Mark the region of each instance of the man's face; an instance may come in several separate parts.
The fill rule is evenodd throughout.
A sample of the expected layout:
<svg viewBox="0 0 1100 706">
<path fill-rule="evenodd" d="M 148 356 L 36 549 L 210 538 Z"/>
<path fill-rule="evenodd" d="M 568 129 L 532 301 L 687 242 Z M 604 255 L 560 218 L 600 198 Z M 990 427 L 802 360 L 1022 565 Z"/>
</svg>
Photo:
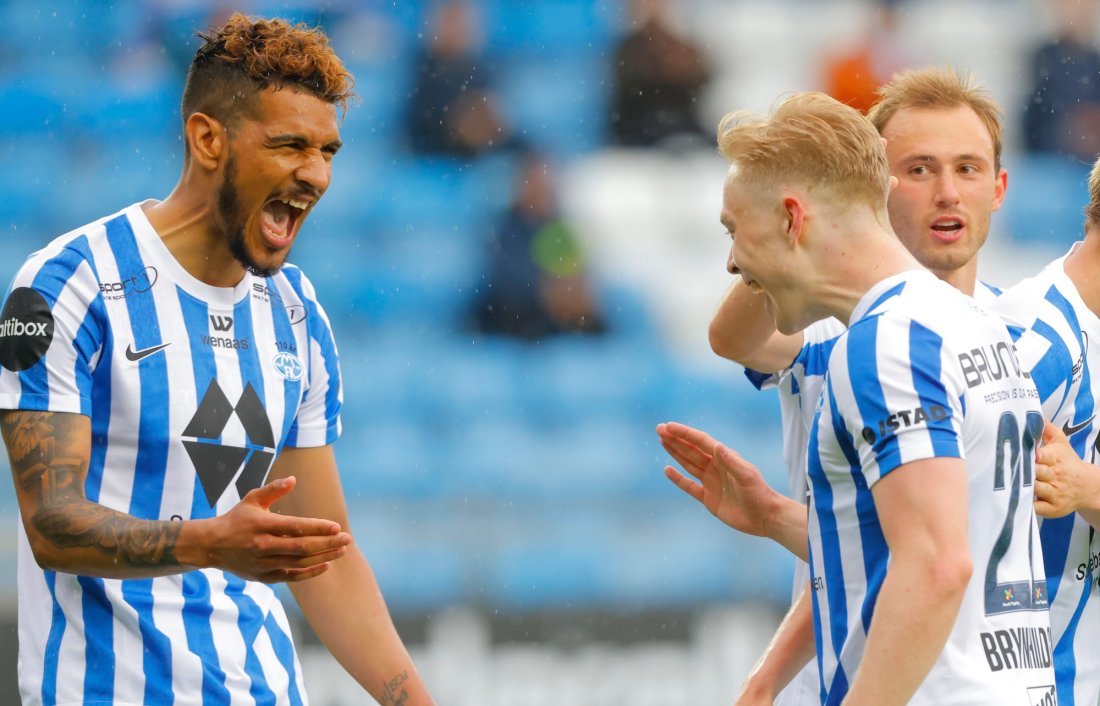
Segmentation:
<svg viewBox="0 0 1100 706">
<path fill-rule="evenodd" d="M 774 319 L 778 330 L 785 333 L 792 333 L 802 328 L 801 320 L 804 308 L 799 285 L 791 276 L 791 252 L 787 246 L 789 223 L 778 192 L 746 184 L 735 167 L 731 167 L 724 184 L 721 220 L 732 240 L 727 269 L 732 274 L 740 274 L 747 285 L 766 298 L 765 306 Z"/>
<path fill-rule="evenodd" d="M 995 170 L 992 138 L 981 119 L 968 106 L 946 109 L 908 108 L 899 110 L 882 129 L 891 173 L 899 182 L 889 196 L 888 206 L 891 224 L 899 239 L 922 265 L 942 276 L 971 264 L 987 236 L 992 212 L 1000 208 L 1007 184 L 1007 172 Z"/>
<path fill-rule="evenodd" d="M 331 175 L 331 160 L 341 145 L 334 106 L 308 93 L 286 88 L 278 91 L 269 89 L 260 94 L 257 116 L 243 118 L 229 133 L 229 153 L 217 194 L 217 213 L 233 256 L 251 272 L 260 276 L 273 275 L 283 264 L 306 216 L 328 187 Z"/>
</svg>

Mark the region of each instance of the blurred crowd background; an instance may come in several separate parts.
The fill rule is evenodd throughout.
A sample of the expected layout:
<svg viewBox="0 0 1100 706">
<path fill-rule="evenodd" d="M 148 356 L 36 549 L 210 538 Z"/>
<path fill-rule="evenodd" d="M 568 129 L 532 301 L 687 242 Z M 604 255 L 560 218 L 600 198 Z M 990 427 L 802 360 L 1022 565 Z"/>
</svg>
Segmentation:
<svg viewBox="0 0 1100 706">
<path fill-rule="evenodd" d="M 724 270 L 728 239 L 717 221 L 725 162 L 714 150 L 714 125 L 730 109 L 764 111 L 785 93 L 816 88 L 863 108 L 894 70 L 943 63 L 971 72 L 1004 107 L 1009 194 L 982 258 L 982 278 L 1004 287 L 1033 272 L 1079 237 L 1087 170 L 1100 146 L 1100 17 L 1094 0 L 498 0 L 440 1 L 2 0 L 0 9 L 0 280 L 6 282 L 28 253 L 67 230 L 171 189 L 183 164 L 178 101 L 198 32 L 235 10 L 322 25 L 356 77 L 360 101 L 347 113 L 331 188 L 303 229 L 290 257 L 311 276 L 334 324 L 344 372 L 344 435 L 336 446 L 357 539 L 375 568 L 393 613 L 442 704 L 675 704 L 728 702 L 790 598 L 791 561 L 779 549 L 730 532 L 665 480 L 654 425 L 672 419 L 705 428 L 757 463 L 776 487 L 786 487 L 775 398 L 752 390 L 738 367 L 710 354 L 705 329 L 730 276 Z M 0 485 L 0 703 L 15 703 L 15 523 L 19 520 L 10 480 Z M 367 703 L 330 664 L 300 628 L 308 685 L 317 706 Z"/>
</svg>

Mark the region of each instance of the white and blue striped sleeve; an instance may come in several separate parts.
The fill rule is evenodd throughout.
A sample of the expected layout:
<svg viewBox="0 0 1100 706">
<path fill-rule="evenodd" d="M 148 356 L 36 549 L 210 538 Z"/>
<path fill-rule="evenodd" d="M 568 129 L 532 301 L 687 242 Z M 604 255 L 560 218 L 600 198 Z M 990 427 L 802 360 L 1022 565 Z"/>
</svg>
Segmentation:
<svg viewBox="0 0 1100 706">
<path fill-rule="evenodd" d="M 92 375 L 104 345 L 106 315 L 86 238 L 82 236 L 34 254 L 15 275 L 0 317 L 0 408 L 75 413 L 90 416 L 92 407 Z"/>
<path fill-rule="evenodd" d="M 945 365 L 944 339 L 931 328 L 906 317 L 873 317 L 861 321 L 850 330 L 844 349 L 843 381 L 836 379 L 839 401 L 869 487 L 899 466 L 918 460 L 936 457 L 964 458 L 960 435 L 964 413 L 962 395 L 966 388 L 953 366 Z"/>
<path fill-rule="evenodd" d="M 289 431 L 286 445 L 293 447 L 316 447 L 333 443 L 341 434 L 342 381 L 338 353 L 329 318 L 318 300 L 311 282 L 297 269 L 284 268 L 293 287 L 299 294 L 306 308 L 309 340 L 309 349 L 306 364 L 307 388 L 297 414 Z"/>
</svg>

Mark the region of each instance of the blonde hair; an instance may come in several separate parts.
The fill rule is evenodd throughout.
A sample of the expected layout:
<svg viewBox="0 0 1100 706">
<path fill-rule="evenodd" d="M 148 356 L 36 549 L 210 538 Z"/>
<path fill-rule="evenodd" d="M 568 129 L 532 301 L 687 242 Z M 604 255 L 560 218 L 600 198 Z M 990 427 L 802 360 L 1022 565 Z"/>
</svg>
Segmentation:
<svg viewBox="0 0 1100 706">
<path fill-rule="evenodd" d="M 728 113 L 720 122 L 717 132 L 719 152 L 736 166 L 748 183 L 771 186 L 787 178 L 800 179 L 826 192 L 839 205 L 855 202 L 865 203 L 878 212 L 884 211 L 889 190 L 890 175 L 881 137 L 867 119 L 857 111 L 822 93 L 804 92 L 789 97 L 767 118 L 754 117 L 741 112 Z"/>
<path fill-rule="evenodd" d="M 867 113 L 868 118 L 880 133 L 897 111 L 908 108 L 948 109 L 959 107 L 970 107 L 985 125 L 993 143 L 995 170 L 1000 171 L 1003 142 L 1002 110 L 986 89 L 976 84 L 969 74 L 956 72 L 952 67 L 929 67 L 907 70 L 894 75 L 891 81 L 878 89 L 879 100 Z"/>
<path fill-rule="evenodd" d="M 1084 211 L 1086 227 L 1091 226 L 1100 226 L 1100 157 L 1094 163 L 1090 172 L 1088 180 L 1089 202 Z"/>
</svg>

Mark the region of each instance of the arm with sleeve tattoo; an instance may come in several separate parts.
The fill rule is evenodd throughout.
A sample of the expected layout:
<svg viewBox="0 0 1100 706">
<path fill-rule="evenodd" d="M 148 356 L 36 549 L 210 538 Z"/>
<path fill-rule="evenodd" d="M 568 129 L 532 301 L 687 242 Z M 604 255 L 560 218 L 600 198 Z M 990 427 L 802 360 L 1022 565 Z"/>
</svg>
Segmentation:
<svg viewBox="0 0 1100 706">
<path fill-rule="evenodd" d="M 331 521 L 282 517 L 268 511 L 270 505 L 293 489 L 293 479 L 253 490 L 230 513 L 206 520 L 178 521 L 143 520 L 86 499 L 84 487 L 91 450 L 90 418 L 76 414 L 30 411 L 7 411 L 0 413 L 0 429 L 8 451 L 23 524 L 37 562 L 45 569 L 110 578 L 142 578 L 172 574 L 200 567 L 218 567 L 260 581 L 290 581 L 313 577 L 327 569 L 327 562 L 342 555 L 350 537 Z"/>
</svg>

